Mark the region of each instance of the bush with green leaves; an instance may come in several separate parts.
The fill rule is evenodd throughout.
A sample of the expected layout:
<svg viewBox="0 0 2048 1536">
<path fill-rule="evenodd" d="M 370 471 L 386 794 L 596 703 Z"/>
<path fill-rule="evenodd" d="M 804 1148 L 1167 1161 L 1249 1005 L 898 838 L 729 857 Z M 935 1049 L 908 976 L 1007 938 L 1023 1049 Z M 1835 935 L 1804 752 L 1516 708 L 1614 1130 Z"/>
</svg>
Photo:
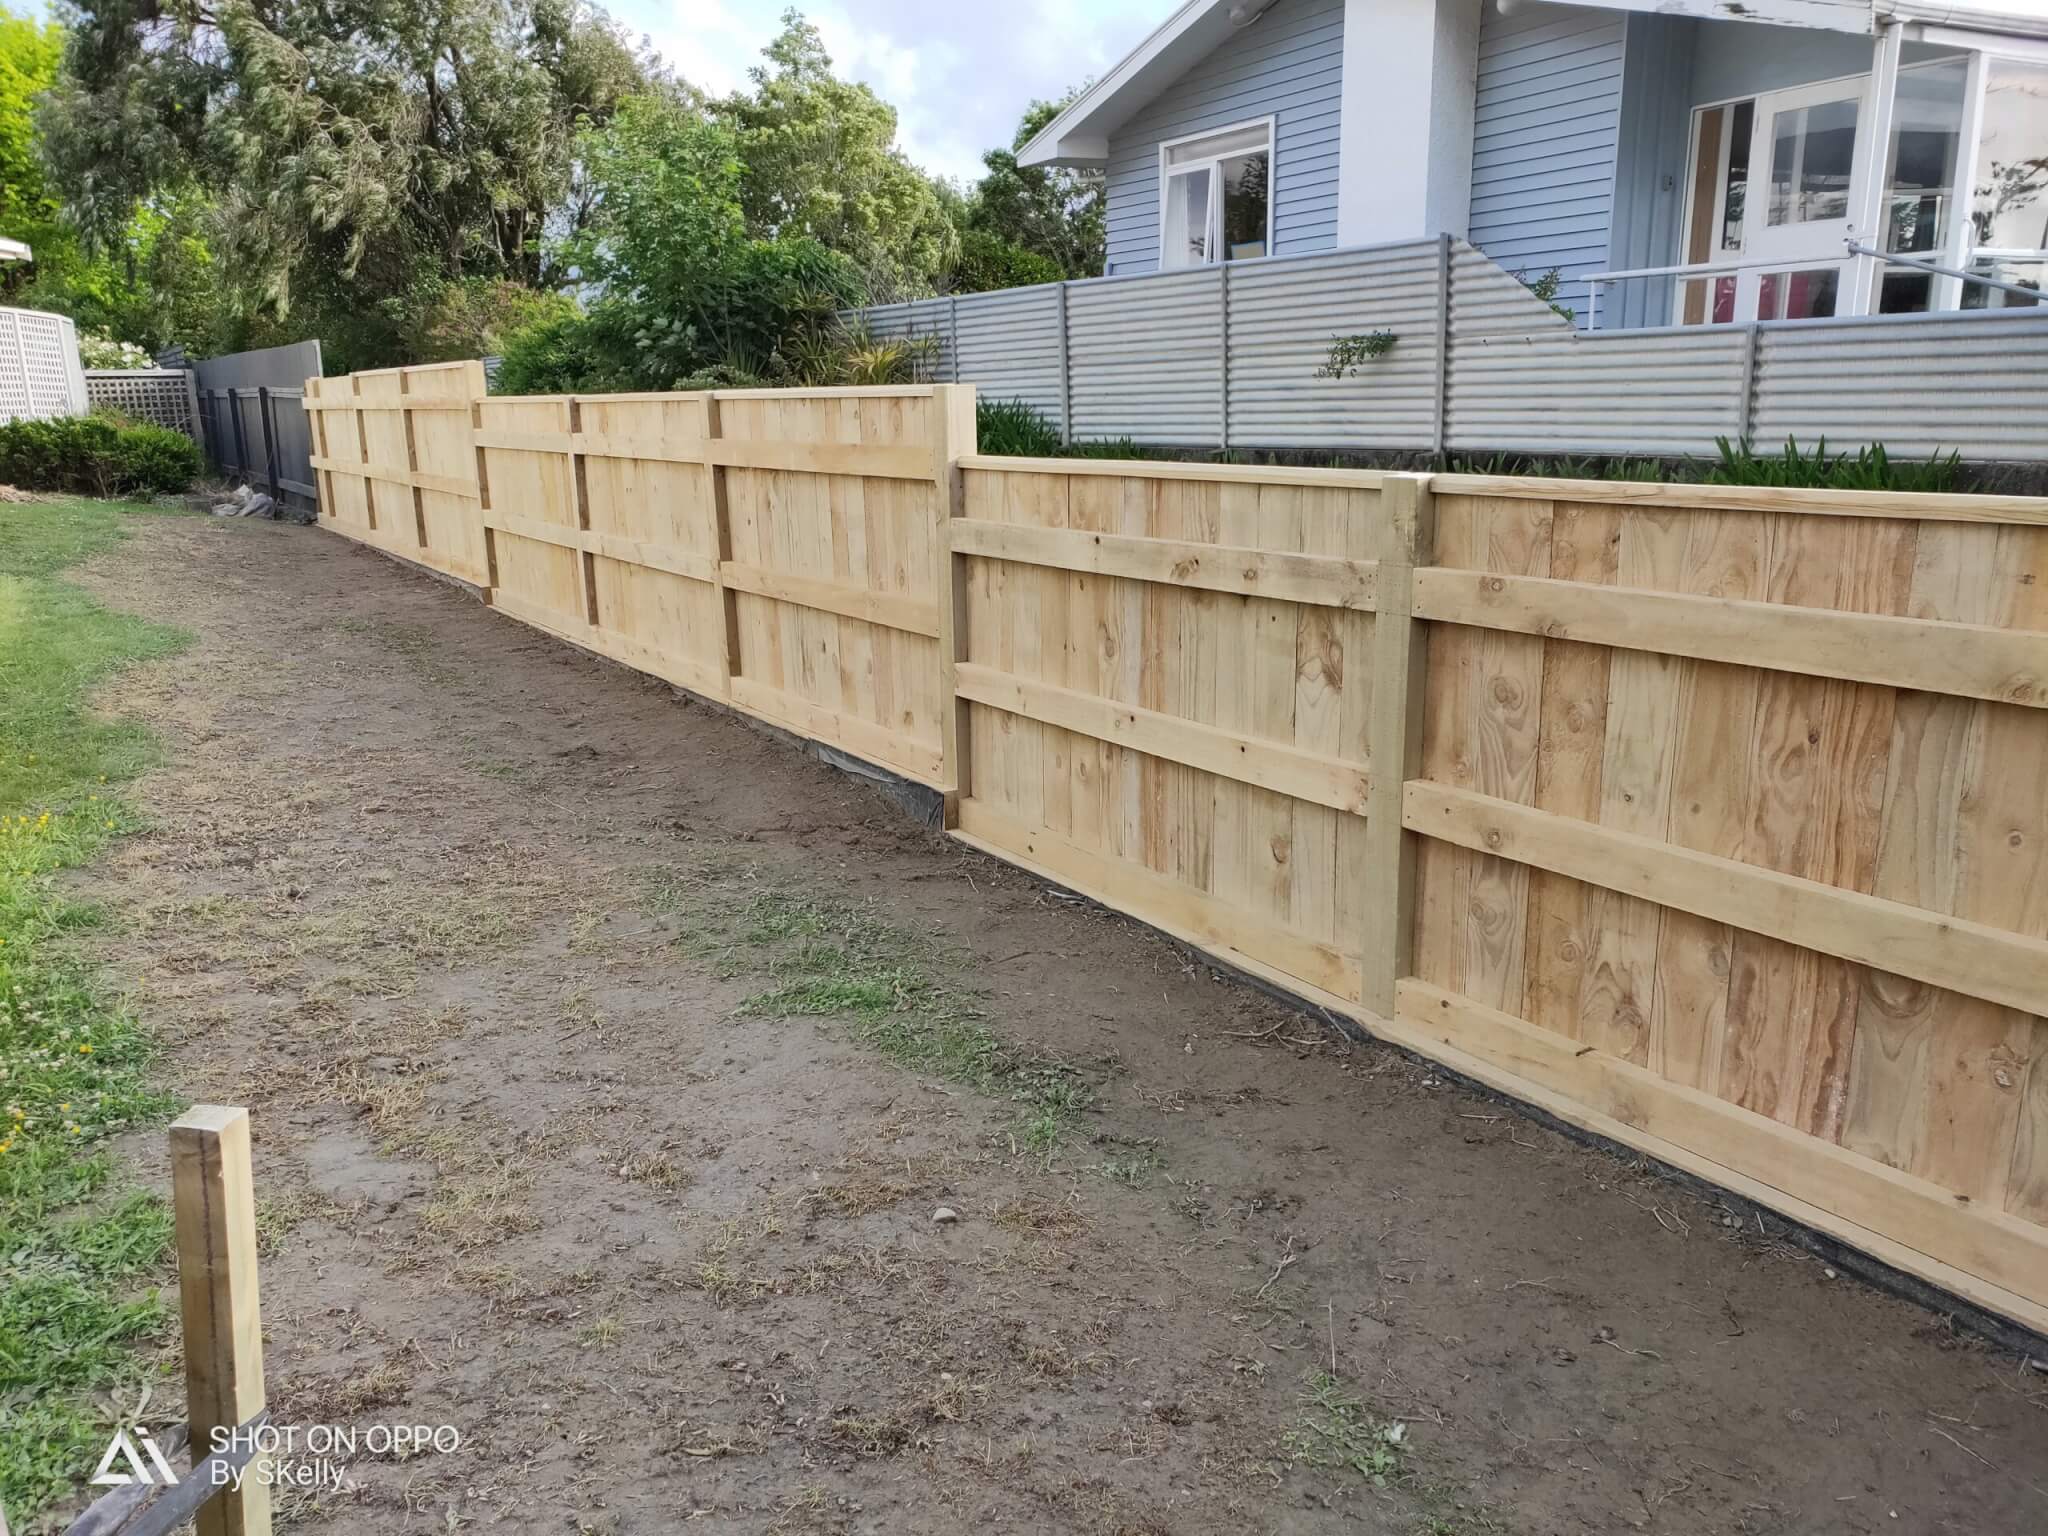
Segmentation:
<svg viewBox="0 0 2048 1536">
<path fill-rule="evenodd" d="M 22 489 L 104 496 L 174 495 L 191 487 L 204 466 L 198 446 L 182 433 L 105 414 L 20 420 L 0 425 L 0 481 Z"/>
<path fill-rule="evenodd" d="M 1057 282 L 1066 276 L 1056 261 L 1041 253 L 1018 245 L 987 229 L 969 229 L 961 235 L 960 252 L 952 273 L 950 288 L 959 293 L 975 293 Z"/>
<path fill-rule="evenodd" d="M 595 296 L 584 314 L 548 316 L 508 337 L 496 387 L 502 394 L 662 390 L 711 377 L 773 383 L 834 383 L 852 340 L 841 333 L 840 312 L 868 300 L 860 275 L 850 258 L 803 234 L 750 239 L 742 207 L 742 169 L 733 129 L 666 98 L 635 97 L 624 100 L 613 123 L 582 135 L 581 156 L 594 201 L 587 225 L 561 247 L 561 258 Z"/>
<path fill-rule="evenodd" d="M 977 403 L 977 451 L 984 454 L 1029 457 L 1048 457 L 1060 455 L 1062 444 L 1058 430 L 1045 415 L 1025 401 L 982 400 Z"/>
</svg>

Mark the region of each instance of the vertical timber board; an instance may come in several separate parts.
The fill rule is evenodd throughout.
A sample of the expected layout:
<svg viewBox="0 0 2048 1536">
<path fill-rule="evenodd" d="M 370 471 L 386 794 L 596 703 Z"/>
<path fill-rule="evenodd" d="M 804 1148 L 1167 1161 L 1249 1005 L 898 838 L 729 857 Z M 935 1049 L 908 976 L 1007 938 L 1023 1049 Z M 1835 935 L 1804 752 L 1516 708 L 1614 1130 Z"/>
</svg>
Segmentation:
<svg viewBox="0 0 2048 1536">
<path fill-rule="evenodd" d="M 265 1407 L 249 1118 L 246 1109 L 197 1106 L 175 1121 L 169 1130 L 190 1440 L 195 1460 L 213 1451 L 215 1434 L 244 1424 Z M 248 1475 L 239 1490 L 217 1493 L 196 1516 L 198 1536 L 267 1536 L 271 1528 L 270 1490 L 259 1476 Z"/>
<path fill-rule="evenodd" d="M 499 581 L 499 567 L 495 533 L 490 520 L 492 505 L 486 451 L 477 439 L 483 430 L 483 400 L 480 392 L 471 400 L 468 418 L 471 437 L 471 455 L 476 486 L 479 527 L 485 579 L 482 585 L 482 600 L 486 606 L 492 606 Z"/>
<path fill-rule="evenodd" d="M 977 450 L 975 386 L 954 384 L 934 387 L 929 427 L 934 461 L 934 570 L 939 628 L 937 681 L 945 822 L 948 829 L 958 825 L 959 801 L 971 792 L 971 737 L 966 704 L 958 698 L 956 668 L 966 656 L 968 585 L 962 563 L 953 556 L 950 523 L 963 515 L 964 489 L 960 458 Z"/>
<path fill-rule="evenodd" d="M 1406 780 L 1421 773 L 1428 658 L 1423 625 L 1412 618 L 1414 568 L 1435 548 L 1435 505 L 1427 475 L 1388 474 L 1380 492 L 1380 545 L 1371 654 L 1372 681 L 1367 761 L 1370 790 L 1364 854 L 1360 963 L 1363 1007 L 1382 1018 L 1392 1017 L 1396 982 L 1412 973 L 1417 921 L 1417 836 L 1402 829 L 1401 797 Z"/>
<path fill-rule="evenodd" d="M 400 370 L 398 380 L 401 399 L 401 418 L 405 449 L 405 467 L 409 472 L 416 473 L 420 470 L 419 456 L 415 436 L 415 423 L 410 401 L 412 377 L 410 370 Z M 423 559 L 428 556 L 429 544 L 422 491 L 416 483 L 409 488 L 418 550 Z"/>
</svg>

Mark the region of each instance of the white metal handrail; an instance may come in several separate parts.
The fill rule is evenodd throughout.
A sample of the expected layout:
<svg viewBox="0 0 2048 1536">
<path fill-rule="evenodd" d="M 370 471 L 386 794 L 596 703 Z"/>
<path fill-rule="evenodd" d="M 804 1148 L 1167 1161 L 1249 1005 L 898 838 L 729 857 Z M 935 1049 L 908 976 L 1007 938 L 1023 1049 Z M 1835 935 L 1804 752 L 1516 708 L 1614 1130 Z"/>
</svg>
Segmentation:
<svg viewBox="0 0 2048 1536">
<path fill-rule="evenodd" d="M 1661 278 L 1696 278 L 1758 270 L 1795 271 L 1826 264 L 1833 258 L 1803 259 L 1729 260 L 1617 270 L 1586 275 L 1589 299 L 1588 330 L 1597 330 L 1600 287 L 1604 283 Z M 1847 256 L 1864 256 L 2048 302 L 2048 292 L 1965 270 L 1943 266 L 1870 247 L 1852 239 L 1846 242 Z M 2048 260 L 2048 250 L 1980 248 L 1971 253 L 1976 257 L 2005 261 Z"/>
<path fill-rule="evenodd" d="M 1885 252 L 1852 240 L 1846 245 L 1850 254 L 1872 257 L 1880 261 L 2013 293 L 2039 301 L 2048 297 L 2041 288 L 2031 288 L 1969 271 L 1952 268 L 1901 254 Z M 2018 253 L 2023 260 L 2045 253 Z M 2001 253 L 1997 259 L 2012 259 Z"/>
<path fill-rule="evenodd" d="M 1619 270 L 1588 275 L 1584 280 L 1588 284 L 1589 300 L 1588 330 L 1598 330 L 1598 306 L 1601 283 L 1666 277 L 1691 278 L 1730 274 L 1753 270 L 1798 271 L 1818 264 L 1811 258 L 1779 259 L 1738 259 Z"/>
</svg>

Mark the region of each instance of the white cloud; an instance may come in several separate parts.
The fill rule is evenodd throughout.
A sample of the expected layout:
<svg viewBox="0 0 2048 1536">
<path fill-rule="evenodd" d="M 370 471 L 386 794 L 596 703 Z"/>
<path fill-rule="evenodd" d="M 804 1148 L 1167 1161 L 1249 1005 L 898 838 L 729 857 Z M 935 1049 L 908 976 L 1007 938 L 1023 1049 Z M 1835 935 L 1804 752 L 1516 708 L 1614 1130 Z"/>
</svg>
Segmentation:
<svg viewBox="0 0 2048 1536">
<path fill-rule="evenodd" d="M 952 0 L 829 0 L 799 7 L 817 25 L 840 75 L 870 84 L 899 113 L 899 141 L 909 157 L 929 171 L 970 183 L 981 175 L 980 153 L 1008 143 L 1027 104 L 1035 98 L 1052 97 L 1111 66 L 1167 13 L 1173 0 L 1028 0 L 1009 6 L 975 6 Z M 780 26 L 787 0 L 616 0 L 616 15 L 630 29 L 644 32 L 677 72 L 704 89 L 721 94 L 738 88 Z"/>
</svg>

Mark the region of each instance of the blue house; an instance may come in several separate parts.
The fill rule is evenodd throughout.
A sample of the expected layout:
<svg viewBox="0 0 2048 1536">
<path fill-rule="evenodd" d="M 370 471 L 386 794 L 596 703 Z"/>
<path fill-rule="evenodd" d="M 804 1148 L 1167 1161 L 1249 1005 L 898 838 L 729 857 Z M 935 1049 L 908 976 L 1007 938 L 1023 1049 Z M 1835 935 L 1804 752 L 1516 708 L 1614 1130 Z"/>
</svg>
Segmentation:
<svg viewBox="0 0 2048 1536">
<path fill-rule="evenodd" d="M 1289 257 L 1452 234 L 1528 280 L 1556 271 L 1559 298 L 1586 328 L 1673 326 L 2034 305 L 2048 271 L 2048 0 L 1584 0 L 1190 0 L 1023 148 L 1023 164 L 1104 166 L 1107 180 L 1107 276 Z"/>
</svg>

